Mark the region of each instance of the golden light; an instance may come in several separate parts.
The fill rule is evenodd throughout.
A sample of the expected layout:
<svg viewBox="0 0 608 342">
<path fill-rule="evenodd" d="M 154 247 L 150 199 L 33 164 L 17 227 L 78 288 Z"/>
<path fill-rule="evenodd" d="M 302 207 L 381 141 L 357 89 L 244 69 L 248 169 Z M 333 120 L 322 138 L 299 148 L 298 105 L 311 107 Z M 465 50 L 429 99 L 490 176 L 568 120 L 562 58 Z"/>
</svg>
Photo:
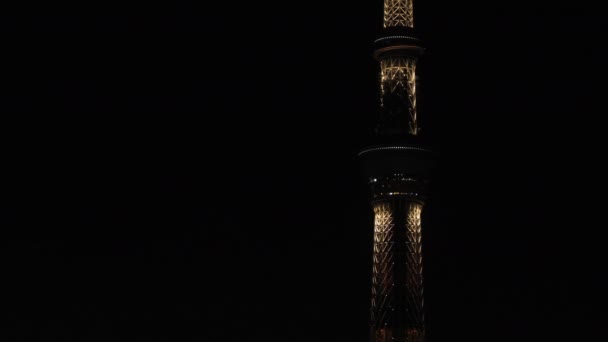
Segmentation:
<svg viewBox="0 0 608 342">
<path fill-rule="evenodd" d="M 424 334 L 421 232 L 421 216 L 423 204 L 416 201 L 398 199 L 375 202 L 373 206 L 374 214 L 374 236 L 372 290 L 372 305 L 371 309 L 374 339 L 375 342 L 392 342 L 399 336 L 404 336 L 407 342 L 423 342 Z M 408 310 L 405 311 L 405 326 L 401 326 L 401 331 L 396 331 L 397 326 L 393 326 L 392 313 L 399 304 L 395 301 L 405 300 Z M 395 262 L 405 265 L 405 269 L 395 269 Z"/>
<path fill-rule="evenodd" d="M 413 28 L 414 24 L 413 19 L 413 0 L 384 0 L 384 27 L 392 27 L 401 26 Z"/>
<path fill-rule="evenodd" d="M 410 134 L 415 135 L 419 133 L 420 129 L 417 118 L 416 99 L 416 59 L 402 56 L 390 56 L 380 60 L 381 72 L 381 80 L 380 84 L 381 92 L 381 106 L 384 107 L 383 99 L 387 93 L 393 93 L 408 101 L 409 114 L 409 125 L 408 130 Z"/>
</svg>

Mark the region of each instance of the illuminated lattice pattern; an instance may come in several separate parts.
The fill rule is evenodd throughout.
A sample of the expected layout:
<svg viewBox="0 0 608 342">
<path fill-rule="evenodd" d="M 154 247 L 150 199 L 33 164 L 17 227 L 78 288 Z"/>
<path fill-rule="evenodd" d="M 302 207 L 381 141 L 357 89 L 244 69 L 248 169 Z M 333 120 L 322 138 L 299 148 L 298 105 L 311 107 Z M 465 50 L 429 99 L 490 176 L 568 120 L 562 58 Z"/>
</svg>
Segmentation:
<svg viewBox="0 0 608 342">
<path fill-rule="evenodd" d="M 374 203 L 375 222 L 374 236 L 371 317 L 372 321 L 372 342 L 422 342 L 424 338 L 422 267 L 421 238 L 421 216 L 422 204 L 406 200 L 395 200 Z"/>
<path fill-rule="evenodd" d="M 391 203 L 379 203 L 374 206 L 375 219 L 373 257 L 372 296 L 372 307 L 371 318 L 377 335 L 383 335 L 378 337 L 377 341 L 382 341 L 389 340 L 391 336 L 384 336 L 389 332 L 385 328 L 390 322 L 393 300 L 393 287 L 394 281 L 393 277 L 394 253 L 393 249 L 394 245 L 394 234 L 393 209 Z"/>
<path fill-rule="evenodd" d="M 407 314 L 408 328 L 406 332 L 407 341 L 417 342 L 423 340 L 424 323 L 423 306 L 422 248 L 421 239 L 421 217 L 422 205 L 418 203 L 409 202 L 407 206 L 406 217 L 407 253 L 406 270 L 406 284 L 405 288 L 407 301 Z"/>
<path fill-rule="evenodd" d="M 384 0 L 384 27 L 406 26 L 407 27 L 413 28 L 414 25 L 413 20 L 413 0 Z"/>
<path fill-rule="evenodd" d="M 417 119 L 416 100 L 416 61 L 415 59 L 398 56 L 393 56 L 381 59 L 381 107 L 387 105 L 384 99 L 389 95 L 396 97 L 404 102 L 402 108 L 406 108 L 408 119 L 408 132 L 413 135 L 417 135 L 420 130 Z"/>
</svg>

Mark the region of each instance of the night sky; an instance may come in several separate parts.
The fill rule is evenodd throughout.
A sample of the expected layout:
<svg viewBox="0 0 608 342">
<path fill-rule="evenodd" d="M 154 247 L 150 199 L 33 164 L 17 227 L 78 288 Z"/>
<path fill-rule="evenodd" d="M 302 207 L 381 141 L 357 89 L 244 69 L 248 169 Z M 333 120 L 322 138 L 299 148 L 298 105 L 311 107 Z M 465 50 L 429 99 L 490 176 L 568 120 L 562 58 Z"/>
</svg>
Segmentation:
<svg viewBox="0 0 608 342">
<path fill-rule="evenodd" d="M 368 342 L 369 299 L 371 284 L 372 214 L 365 181 L 357 168 L 356 152 L 367 141 L 378 105 L 378 65 L 370 55 L 381 24 L 381 1 L 236 2 L 179 1 L 152 3 L 82 2 L 78 4 L 49 3 L 38 7 L 19 6 L 0 13 L 3 60 L 0 78 L 1 140 L 0 217 L 3 341 L 331 341 Z M 419 109 L 438 160 L 423 223 L 428 341 L 608 341 L 604 178 L 606 95 L 606 13 L 581 2 L 531 1 L 440 2 L 419 0 L 416 4 L 416 26 L 428 50 L 419 65 Z"/>
</svg>

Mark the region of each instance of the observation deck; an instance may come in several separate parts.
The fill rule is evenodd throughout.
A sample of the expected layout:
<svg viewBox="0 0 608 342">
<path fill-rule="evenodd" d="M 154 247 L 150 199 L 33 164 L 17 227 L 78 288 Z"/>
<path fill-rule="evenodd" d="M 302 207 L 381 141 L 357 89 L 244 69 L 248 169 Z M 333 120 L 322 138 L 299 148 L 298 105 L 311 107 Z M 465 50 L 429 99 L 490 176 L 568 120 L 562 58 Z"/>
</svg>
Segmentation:
<svg viewBox="0 0 608 342">
<path fill-rule="evenodd" d="M 429 147 L 422 145 L 400 143 L 402 144 L 385 144 L 371 145 L 364 148 L 357 154 L 360 161 L 363 174 L 368 177 L 373 178 L 378 178 L 387 175 L 402 174 L 408 177 L 413 177 L 418 179 L 427 177 L 433 168 L 434 163 L 433 152 Z"/>
</svg>

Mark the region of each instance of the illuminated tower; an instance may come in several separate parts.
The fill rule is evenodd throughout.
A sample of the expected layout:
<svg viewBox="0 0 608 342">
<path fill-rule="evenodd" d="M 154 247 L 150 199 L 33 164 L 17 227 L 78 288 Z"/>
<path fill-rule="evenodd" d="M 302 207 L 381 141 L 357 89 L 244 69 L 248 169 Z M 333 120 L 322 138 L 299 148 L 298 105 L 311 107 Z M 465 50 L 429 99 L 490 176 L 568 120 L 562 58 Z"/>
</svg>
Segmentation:
<svg viewBox="0 0 608 342">
<path fill-rule="evenodd" d="M 416 104 L 416 64 L 424 49 L 414 33 L 413 0 L 384 0 L 384 25 L 381 37 L 375 41 L 374 57 L 380 63 L 380 106 L 371 144 L 360 150 L 359 155 L 363 173 L 369 181 L 374 218 L 373 268 L 371 302 L 371 342 L 421 342 L 425 340 L 421 236 L 421 215 L 425 201 L 432 162 L 431 150 L 425 144 L 424 130 L 421 126 Z"/>
</svg>

